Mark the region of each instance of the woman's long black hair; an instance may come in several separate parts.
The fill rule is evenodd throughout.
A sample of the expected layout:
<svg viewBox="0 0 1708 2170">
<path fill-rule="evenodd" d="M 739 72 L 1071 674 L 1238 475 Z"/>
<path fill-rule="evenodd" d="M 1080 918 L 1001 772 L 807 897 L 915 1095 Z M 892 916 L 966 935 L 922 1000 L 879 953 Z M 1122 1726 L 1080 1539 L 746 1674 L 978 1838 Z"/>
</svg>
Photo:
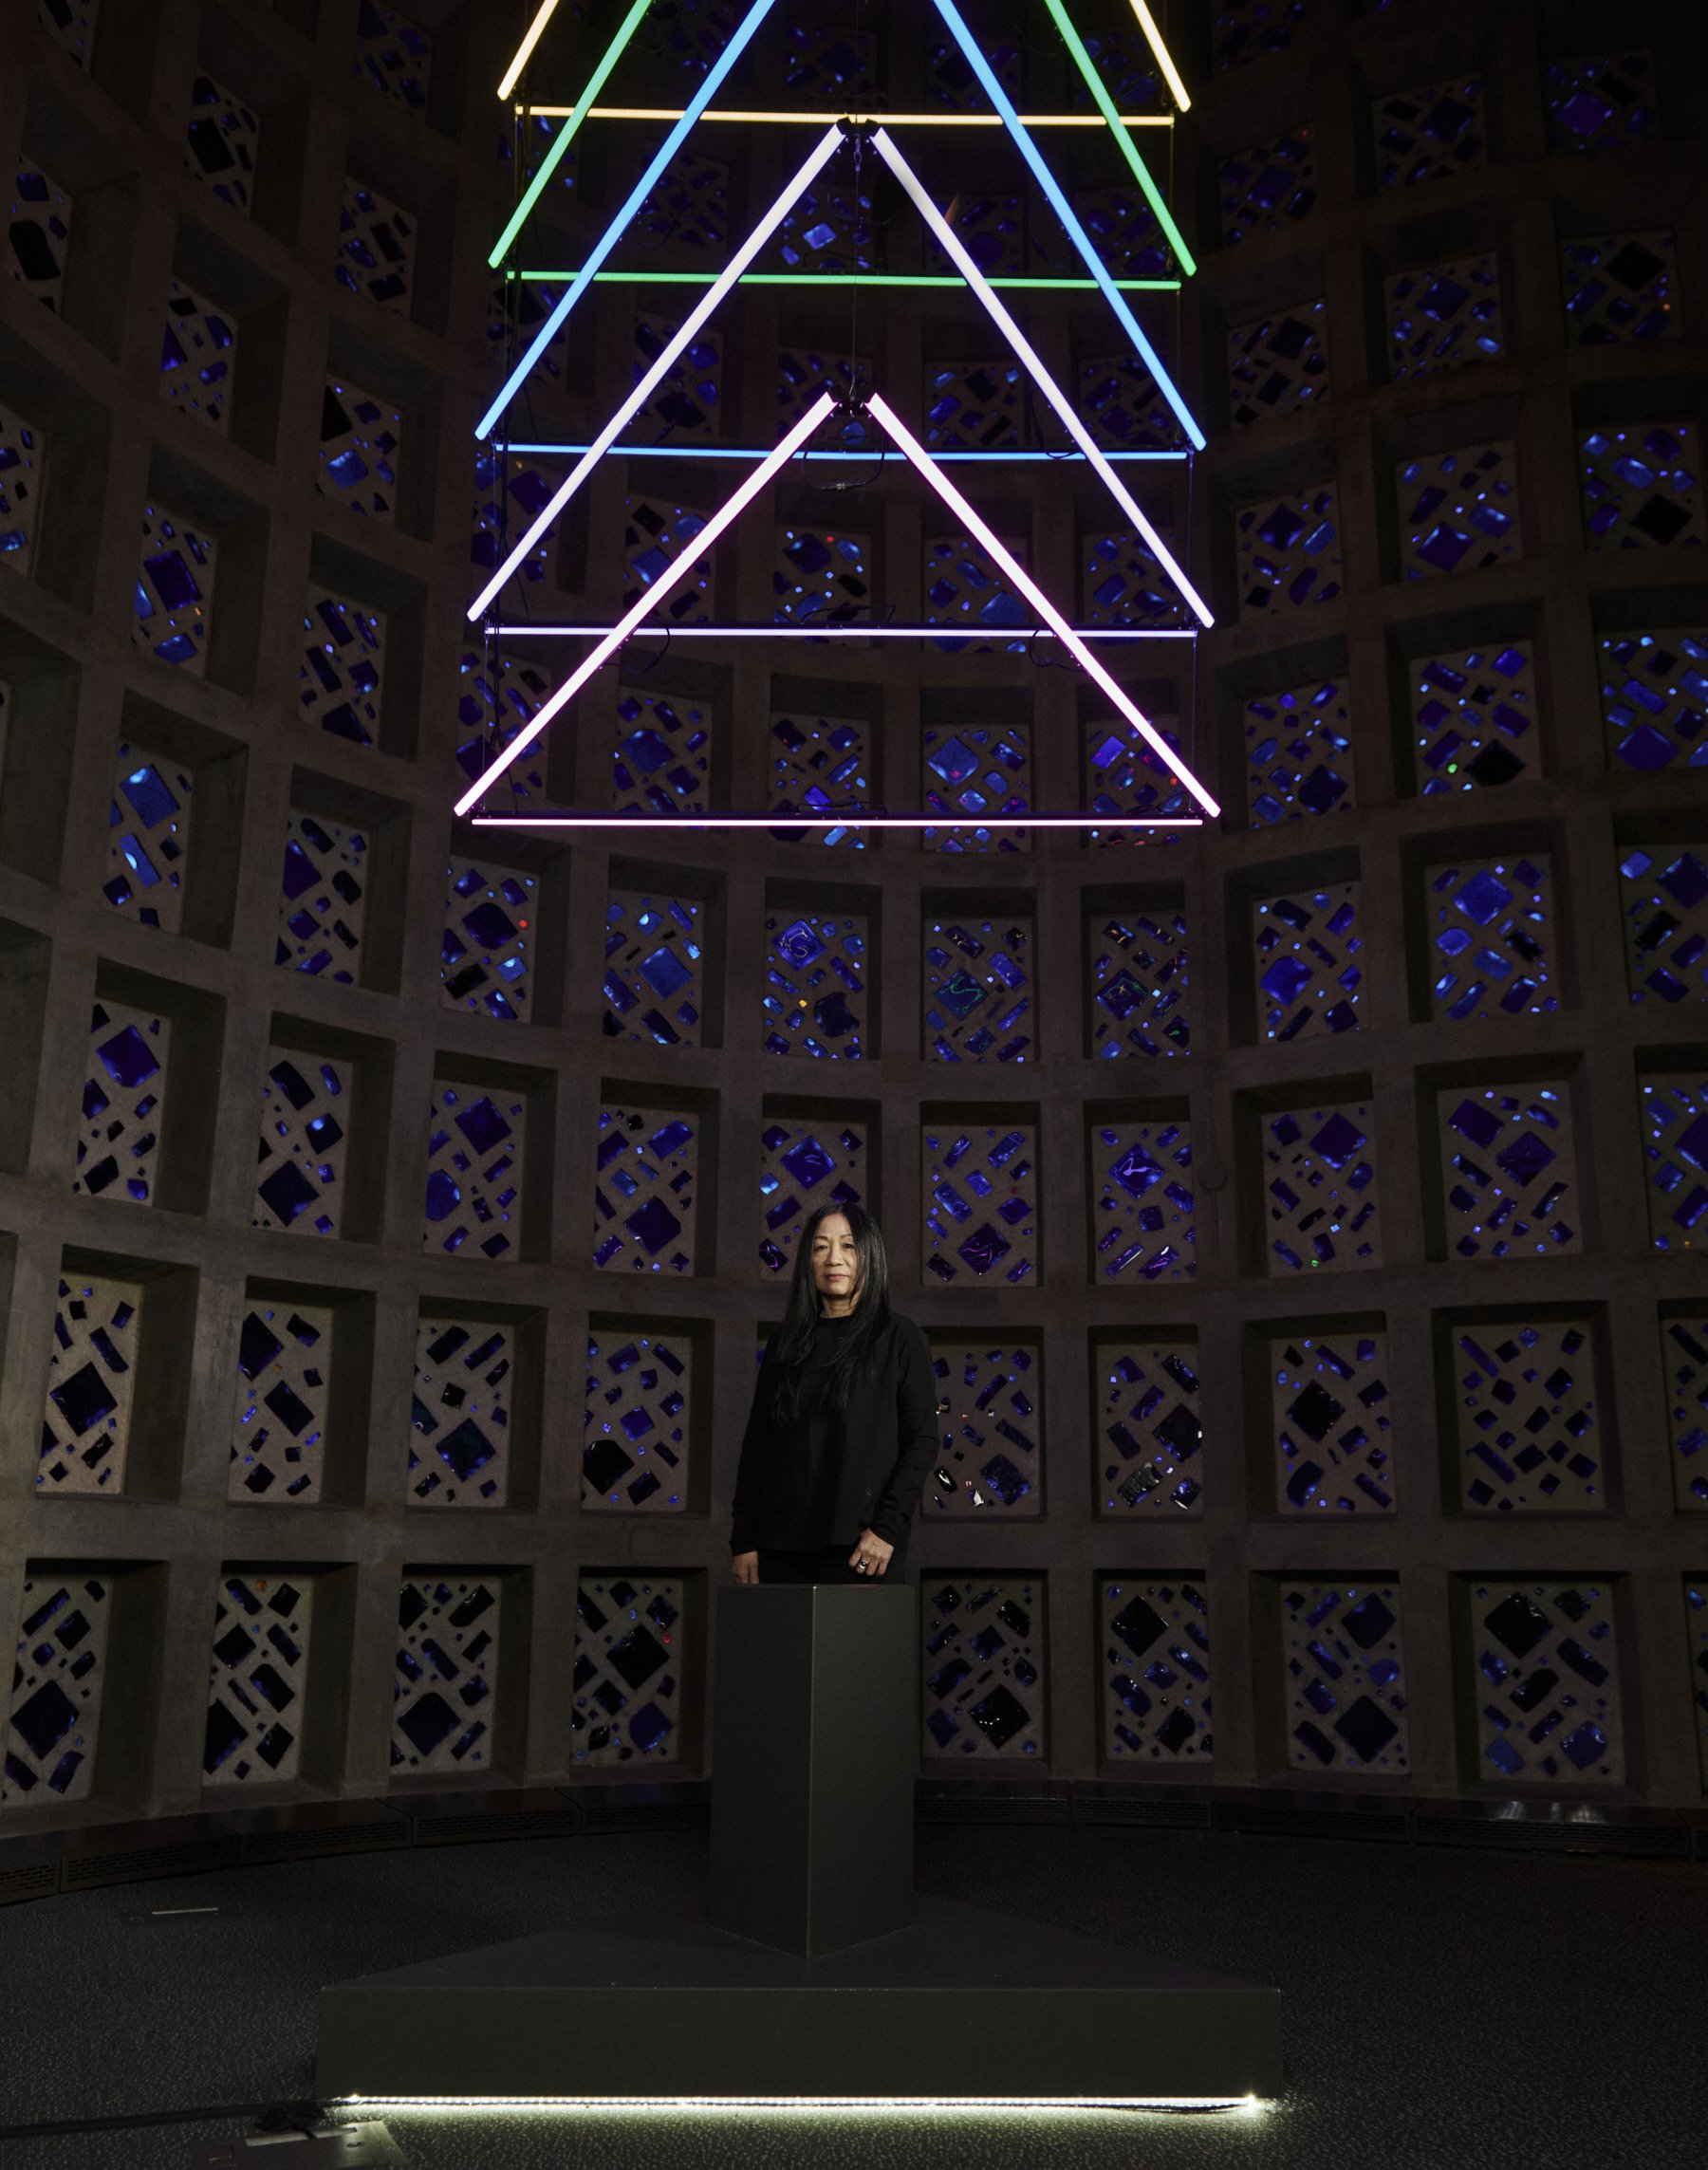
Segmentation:
<svg viewBox="0 0 1708 2170">
<path fill-rule="evenodd" d="M 786 1313 L 769 1349 L 773 1366 L 772 1409 L 777 1419 L 788 1422 L 799 1416 L 801 1381 L 821 1315 L 821 1304 L 812 1270 L 813 1243 L 822 1222 L 838 1214 L 847 1219 L 856 1250 L 857 1290 L 849 1328 L 843 1337 L 826 1374 L 826 1390 L 836 1409 L 845 1410 L 853 1382 L 889 1320 L 887 1258 L 878 1221 L 856 1202 L 845 1206 L 831 1200 L 810 1213 L 797 1240 L 793 1275 Z"/>
</svg>

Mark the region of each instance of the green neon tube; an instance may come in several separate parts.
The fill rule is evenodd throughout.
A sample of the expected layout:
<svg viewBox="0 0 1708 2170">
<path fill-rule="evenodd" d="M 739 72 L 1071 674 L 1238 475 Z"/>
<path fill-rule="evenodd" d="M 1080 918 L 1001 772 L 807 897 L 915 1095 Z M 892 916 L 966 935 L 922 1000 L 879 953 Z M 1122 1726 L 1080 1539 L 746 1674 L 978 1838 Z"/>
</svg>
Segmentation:
<svg viewBox="0 0 1708 2170">
<path fill-rule="evenodd" d="M 652 0 L 632 0 L 632 5 L 577 103 L 567 118 L 487 260 L 490 268 L 495 268 L 510 249 L 526 219 L 551 178 L 585 119 L 649 7 Z"/>
<path fill-rule="evenodd" d="M 747 273 L 736 283 L 741 286 L 923 287 L 964 290 L 967 283 L 957 275 Z M 714 272 L 646 270 L 600 270 L 594 274 L 594 282 L 638 285 L 673 284 L 711 286 L 720 274 Z M 987 279 L 992 287 L 1031 290 L 1097 291 L 1097 283 L 1089 278 L 1001 276 Z M 1123 290 L 1179 292 L 1180 280 L 1117 279 L 1111 283 Z M 565 283 L 578 276 L 576 270 L 531 270 L 513 274 L 521 283 Z"/>
<path fill-rule="evenodd" d="M 1121 125 L 1120 117 L 1090 55 L 1060 0 L 1045 0 L 1050 13 L 1112 135 L 1117 139 L 1138 182 L 1188 276 L 1196 274 L 1197 265 L 1132 139 L 1134 133 Z"/>
</svg>

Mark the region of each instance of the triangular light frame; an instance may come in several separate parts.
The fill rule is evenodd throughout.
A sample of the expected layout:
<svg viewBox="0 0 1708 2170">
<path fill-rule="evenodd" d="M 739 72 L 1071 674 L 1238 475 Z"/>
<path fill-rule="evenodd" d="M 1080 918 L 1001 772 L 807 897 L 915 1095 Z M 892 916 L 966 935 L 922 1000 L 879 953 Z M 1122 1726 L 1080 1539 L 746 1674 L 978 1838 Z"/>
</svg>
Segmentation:
<svg viewBox="0 0 1708 2170">
<path fill-rule="evenodd" d="M 480 800 L 683 578 L 760 491 L 808 442 L 839 404 L 826 390 L 814 401 L 663 573 L 600 640 L 455 804 L 457 816 L 469 815 Z M 1209 818 L 1219 817 L 1218 805 L 1018 561 L 880 394 L 869 391 L 863 409 L 972 533 L 1087 676 Z M 529 825 L 551 825 L 551 816 L 531 817 Z M 1141 816 L 1120 825 L 1147 826 Z M 670 818 L 692 827 L 693 815 Z"/>
</svg>

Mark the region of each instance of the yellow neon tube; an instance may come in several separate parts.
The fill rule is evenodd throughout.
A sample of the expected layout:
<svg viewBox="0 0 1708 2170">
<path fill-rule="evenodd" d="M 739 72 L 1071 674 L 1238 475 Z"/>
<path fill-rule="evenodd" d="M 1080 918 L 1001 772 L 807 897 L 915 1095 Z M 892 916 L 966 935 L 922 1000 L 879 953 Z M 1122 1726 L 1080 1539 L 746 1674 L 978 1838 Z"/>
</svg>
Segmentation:
<svg viewBox="0 0 1708 2170">
<path fill-rule="evenodd" d="M 497 96 L 502 100 L 510 97 L 517 81 L 555 11 L 559 0 L 544 0 L 498 87 Z"/>
</svg>

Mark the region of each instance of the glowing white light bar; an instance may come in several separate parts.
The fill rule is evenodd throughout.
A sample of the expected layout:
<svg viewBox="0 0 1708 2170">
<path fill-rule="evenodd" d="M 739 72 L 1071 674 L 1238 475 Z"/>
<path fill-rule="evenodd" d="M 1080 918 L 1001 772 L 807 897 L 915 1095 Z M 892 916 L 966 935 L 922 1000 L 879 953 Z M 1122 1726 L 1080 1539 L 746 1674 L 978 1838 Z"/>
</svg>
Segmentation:
<svg viewBox="0 0 1708 2170">
<path fill-rule="evenodd" d="M 1145 0 L 1132 0 L 1133 9 L 1142 33 L 1176 102 L 1181 111 L 1190 110 L 1191 100 Z"/>
<path fill-rule="evenodd" d="M 1203 450 L 1206 439 L 1071 208 L 1055 178 L 952 0 L 935 0 L 937 9 L 1038 182 L 1113 312 L 1151 371 L 1160 392 L 1195 447 Z"/>
<path fill-rule="evenodd" d="M 689 314 L 538 514 L 467 610 L 468 620 L 476 621 L 530 552 L 626 424 L 640 411 L 773 233 L 789 211 L 844 140 L 839 128 L 832 123 L 716 280 Z"/>
<path fill-rule="evenodd" d="M 519 756 L 646 616 L 671 592 L 754 496 L 785 464 L 797 446 L 812 434 L 835 405 L 828 391 L 822 393 L 761 465 L 750 474 L 683 551 L 639 599 L 628 614 L 597 643 L 567 679 L 553 693 L 476 782 L 455 803 L 455 812 L 465 816 L 484 793 Z"/>
<path fill-rule="evenodd" d="M 774 809 L 767 812 L 714 813 L 690 808 L 667 815 L 617 811 L 473 816 L 473 825 L 525 829 L 585 828 L 824 829 L 984 830 L 1161 828 L 1197 829 L 1204 825 L 1201 817 L 1150 817 L 1138 813 L 1017 813 L 1012 816 L 944 813 L 887 815 L 854 807 L 825 816 L 808 809 Z"/>
<path fill-rule="evenodd" d="M 500 100 L 510 97 L 522 71 L 529 59 L 557 8 L 558 0 L 543 0 L 498 87 L 497 95 Z"/>
<path fill-rule="evenodd" d="M 584 262 L 578 276 L 555 305 L 475 431 L 476 439 L 485 439 L 593 279 L 595 273 L 628 227 L 704 108 L 708 105 L 772 7 L 774 0 L 752 0 L 752 5 L 684 109 L 681 119 L 671 128 L 627 197 Z"/>
<path fill-rule="evenodd" d="M 901 626 L 847 621 L 820 625 L 806 623 L 721 624 L 696 621 L 659 628 L 672 639 L 777 639 L 928 640 L 988 638 L 1011 640 L 1059 638 L 1053 627 L 1041 624 L 936 623 Z M 498 638 L 603 638 L 616 629 L 612 626 L 517 620 L 495 622 L 488 629 Z M 1071 629 L 1078 640 L 1119 642 L 1197 640 L 1194 628 L 1147 628 L 1078 626 Z"/>
<path fill-rule="evenodd" d="M 1088 676 L 1210 816 L 1219 816 L 1218 806 L 1075 632 L 1024 567 L 876 391 L 867 399 L 872 414 L 943 500 L 956 513 L 1042 620 L 1050 626 Z"/>
<path fill-rule="evenodd" d="M 1213 626 L 1214 615 L 1088 432 L 1079 415 L 926 191 L 892 139 L 882 128 L 875 133 L 873 142 L 921 214 L 938 247 L 950 256 L 1027 368 L 1033 380 L 1075 443 L 1142 534 L 1203 626 Z"/>
</svg>

